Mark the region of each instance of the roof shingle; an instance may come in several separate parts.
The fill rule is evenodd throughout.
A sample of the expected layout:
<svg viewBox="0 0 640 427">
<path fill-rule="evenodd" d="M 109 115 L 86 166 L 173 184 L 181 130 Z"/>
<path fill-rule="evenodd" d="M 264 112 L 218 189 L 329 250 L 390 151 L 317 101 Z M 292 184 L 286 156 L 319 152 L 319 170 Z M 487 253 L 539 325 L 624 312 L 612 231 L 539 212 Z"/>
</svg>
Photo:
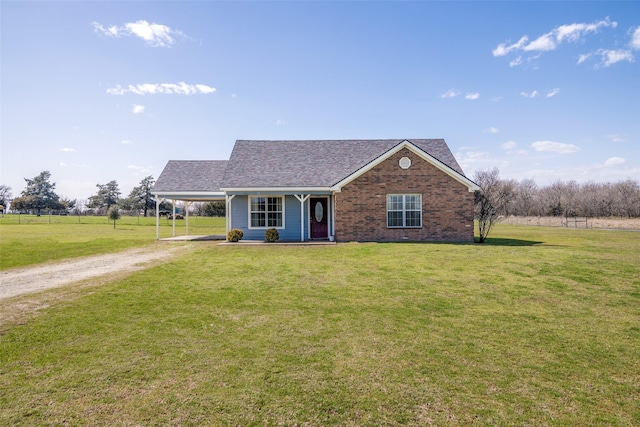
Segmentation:
<svg viewBox="0 0 640 427">
<path fill-rule="evenodd" d="M 154 193 L 179 192 L 220 192 L 222 188 L 330 187 L 356 172 L 403 142 L 408 141 L 456 172 L 464 176 L 463 172 L 446 143 L 443 139 L 377 139 L 367 140 L 237 140 L 229 160 L 172 160 L 168 162 L 152 189 Z"/>
<path fill-rule="evenodd" d="M 222 178 L 228 161 L 224 160 L 170 160 L 165 167 L 156 182 L 153 188 L 153 193 L 162 192 L 220 192 Z"/>
</svg>

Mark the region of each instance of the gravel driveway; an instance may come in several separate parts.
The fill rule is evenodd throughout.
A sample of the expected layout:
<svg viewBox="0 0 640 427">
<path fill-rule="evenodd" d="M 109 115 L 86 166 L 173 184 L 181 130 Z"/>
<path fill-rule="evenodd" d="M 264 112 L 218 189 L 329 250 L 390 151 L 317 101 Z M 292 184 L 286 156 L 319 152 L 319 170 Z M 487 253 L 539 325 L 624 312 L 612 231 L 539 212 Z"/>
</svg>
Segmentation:
<svg viewBox="0 0 640 427">
<path fill-rule="evenodd" d="M 105 254 L 67 260 L 30 267 L 7 270 L 0 272 L 0 300 L 19 295 L 62 286 L 87 279 L 111 274 L 141 270 L 159 262 L 167 261 L 178 253 L 187 250 L 188 246 L 177 246 L 160 244 L 143 248 L 136 248 L 112 254 Z"/>
</svg>

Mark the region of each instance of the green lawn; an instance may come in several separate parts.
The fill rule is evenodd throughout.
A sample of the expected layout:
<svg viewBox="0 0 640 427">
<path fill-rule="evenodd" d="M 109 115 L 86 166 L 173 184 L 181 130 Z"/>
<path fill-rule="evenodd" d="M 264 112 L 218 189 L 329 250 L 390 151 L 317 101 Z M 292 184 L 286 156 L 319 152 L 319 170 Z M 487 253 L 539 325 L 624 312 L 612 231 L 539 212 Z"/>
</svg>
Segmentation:
<svg viewBox="0 0 640 427">
<path fill-rule="evenodd" d="M 0 313 L 46 296 L 51 306 L 0 325 L 0 425 L 178 425 L 189 426 L 212 425 L 636 425 L 640 424 L 640 233 L 628 232 L 523 227 L 498 225 L 486 244 L 346 244 L 306 247 L 221 245 L 194 241 L 199 248 L 177 260 L 101 286 L 53 291 L 0 302 Z M 67 298 L 52 298 L 66 291 Z"/>
<path fill-rule="evenodd" d="M 116 229 L 106 216 L 63 216 L 5 215 L 0 218 L 0 270 L 89 255 L 93 255 L 119 251 L 127 248 L 143 246 L 155 243 L 156 234 L 155 227 L 155 217 L 123 217 L 116 222 Z M 225 234 L 225 218 L 199 217 L 190 217 L 189 222 L 189 235 L 208 234 Z M 173 223 L 163 218 L 160 221 L 160 238 L 173 236 Z M 176 220 L 176 235 L 186 235 L 185 220 Z"/>
</svg>

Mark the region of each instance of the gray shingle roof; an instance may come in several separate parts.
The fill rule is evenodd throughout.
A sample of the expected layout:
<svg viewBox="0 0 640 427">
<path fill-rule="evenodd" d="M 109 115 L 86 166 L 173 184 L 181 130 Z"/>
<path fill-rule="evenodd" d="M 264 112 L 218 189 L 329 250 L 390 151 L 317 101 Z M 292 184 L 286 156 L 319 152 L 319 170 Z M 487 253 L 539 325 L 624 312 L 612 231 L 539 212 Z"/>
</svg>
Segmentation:
<svg viewBox="0 0 640 427">
<path fill-rule="evenodd" d="M 386 139 L 382 140 L 318 140 L 286 141 L 242 140 L 236 141 L 222 180 L 222 188 L 277 187 L 329 187 L 349 176 L 404 141 L 405 139 Z M 455 171 L 464 176 L 463 172 L 447 145 L 443 139 L 411 139 L 410 142 Z"/>
<path fill-rule="evenodd" d="M 160 192 L 220 192 L 221 181 L 228 161 L 224 160 L 204 161 L 206 160 L 171 160 L 167 164 L 160 175 L 155 184 L 152 191 L 155 193 Z"/>
</svg>

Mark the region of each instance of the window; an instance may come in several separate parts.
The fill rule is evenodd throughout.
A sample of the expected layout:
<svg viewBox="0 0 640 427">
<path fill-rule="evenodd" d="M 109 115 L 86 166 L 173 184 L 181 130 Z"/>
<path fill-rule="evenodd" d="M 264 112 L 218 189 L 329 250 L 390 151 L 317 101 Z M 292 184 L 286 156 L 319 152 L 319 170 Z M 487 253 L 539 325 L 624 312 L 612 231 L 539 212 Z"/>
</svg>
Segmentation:
<svg viewBox="0 0 640 427">
<path fill-rule="evenodd" d="M 283 197 L 271 197 L 258 196 L 254 197 L 250 197 L 250 228 L 263 228 L 274 227 L 279 228 L 283 227 Z"/>
<path fill-rule="evenodd" d="M 420 194 L 393 194 L 387 196 L 387 227 L 392 228 L 417 228 L 421 227 L 422 206 Z"/>
</svg>

